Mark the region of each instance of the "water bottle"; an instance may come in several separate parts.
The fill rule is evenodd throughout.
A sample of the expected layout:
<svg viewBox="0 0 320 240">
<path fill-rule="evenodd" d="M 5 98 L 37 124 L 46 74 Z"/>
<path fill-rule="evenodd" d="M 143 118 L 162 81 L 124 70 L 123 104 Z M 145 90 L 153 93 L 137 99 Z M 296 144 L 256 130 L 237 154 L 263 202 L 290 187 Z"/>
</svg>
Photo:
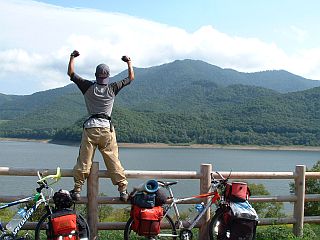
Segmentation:
<svg viewBox="0 0 320 240">
<path fill-rule="evenodd" d="M 204 203 L 202 202 L 201 204 L 197 204 L 196 203 L 195 208 L 199 214 L 200 213 L 204 210 Z"/>
<path fill-rule="evenodd" d="M 6 225 L 6 229 L 12 232 L 13 232 L 14 228 L 15 229 L 26 214 L 26 209 L 24 208 L 20 208 L 22 209 L 19 209 L 10 222 Z"/>
</svg>

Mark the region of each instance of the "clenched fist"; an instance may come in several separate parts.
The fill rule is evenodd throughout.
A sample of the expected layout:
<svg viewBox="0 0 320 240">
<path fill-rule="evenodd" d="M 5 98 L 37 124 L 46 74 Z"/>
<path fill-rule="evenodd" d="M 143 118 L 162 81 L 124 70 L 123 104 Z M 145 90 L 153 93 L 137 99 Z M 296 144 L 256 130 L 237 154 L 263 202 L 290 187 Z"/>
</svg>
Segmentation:
<svg viewBox="0 0 320 240">
<path fill-rule="evenodd" d="M 77 57 L 81 54 L 76 50 L 74 50 L 71 54 L 70 56 Z"/>
<path fill-rule="evenodd" d="M 125 62 L 127 62 L 131 61 L 130 57 L 126 56 L 122 56 L 121 60 Z"/>
</svg>

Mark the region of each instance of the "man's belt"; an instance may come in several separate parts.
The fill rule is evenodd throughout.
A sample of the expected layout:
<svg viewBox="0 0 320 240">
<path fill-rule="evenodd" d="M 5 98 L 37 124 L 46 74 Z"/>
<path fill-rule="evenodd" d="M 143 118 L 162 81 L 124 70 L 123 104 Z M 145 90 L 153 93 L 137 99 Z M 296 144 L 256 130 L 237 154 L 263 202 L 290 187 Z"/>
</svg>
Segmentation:
<svg viewBox="0 0 320 240">
<path fill-rule="evenodd" d="M 111 117 L 106 114 L 94 114 L 90 116 L 89 119 L 92 118 L 103 118 L 108 120 L 111 121 Z"/>
<path fill-rule="evenodd" d="M 92 115 L 87 119 L 86 120 L 83 124 L 83 129 L 85 124 L 89 119 L 94 118 L 101 118 L 109 120 L 110 128 L 110 132 L 114 131 L 113 130 L 113 127 L 111 119 L 111 117 L 106 114 L 102 114 L 104 113 L 100 114 L 94 114 Z"/>
</svg>

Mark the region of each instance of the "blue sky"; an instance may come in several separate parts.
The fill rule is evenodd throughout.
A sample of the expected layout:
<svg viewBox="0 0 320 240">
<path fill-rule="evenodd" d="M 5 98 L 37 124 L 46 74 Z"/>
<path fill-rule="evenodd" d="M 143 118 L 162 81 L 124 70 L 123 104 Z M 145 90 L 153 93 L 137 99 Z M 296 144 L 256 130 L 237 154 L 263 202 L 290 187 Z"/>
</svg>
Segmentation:
<svg viewBox="0 0 320 240">
<path fill-rule="evenodd" d="M 92 80 L 95 66 L 101 62 L 109 64 L 112 76 L 124 70 L 126 66 L 118 59 L 125 54 L 130 55 L 136 67 L 149 67 L 166 63 L 179 59 L 199 59 L 223 68 L 231 68 L 243 72 L 253 72 L 266 70 L 283 69 L 309 79 L 320 80 L 320 35 L 318 30 L 320 2 L 313 0 L 304 1 L 292 0 L 200 0 L 196 1 L 168 0 L 157 1 L 145 0 L 100 1 L 96 0 L 53 0 L 41 1 L 19 0 L 0 0 L 0 30 L 0 93 L 9 94 L 30 94 L 40 91 L 64 86 L 70 83 L 66 73 L 69 53 L 74 49 L 79 50 L 81 55 L 76 63 L 76 72 Z"/>
</svg>

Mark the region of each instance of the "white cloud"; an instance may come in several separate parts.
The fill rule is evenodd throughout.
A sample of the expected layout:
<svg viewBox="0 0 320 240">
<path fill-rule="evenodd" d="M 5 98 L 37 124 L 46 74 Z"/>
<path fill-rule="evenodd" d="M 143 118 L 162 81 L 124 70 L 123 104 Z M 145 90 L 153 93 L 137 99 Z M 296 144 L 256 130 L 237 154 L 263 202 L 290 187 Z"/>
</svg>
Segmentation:
<svg viewBox="0 0 320 240">
<path fill-rule="evenodd" d="M 0 92 L 11 94 L 31 93 L 42 90 L 63 86 L 70 83 L 66 74 L 68 59 L 70 52 L 75 49 L 79 50 L 81 55 L 76 60 L 76 72 L 93 79 L 95 66 L 102 61 L 110 66 L 112 76 L 125 69 L 126 65 L 119 58 L 126 53 L 131 56 L 136 67 L 148 67 L 165 63 L 178 59 L 199 59 L 224 68 L 231 68 L 241 71 L 248 72 L 275 69 L 284 69 L 308 78 L 320 79 L 319 56 L 319 49 L 305 49 L 289 55 L 282 50 L 274 43 L 267 43 L 255 38 L 244 38 L 237 36 L 230 36 L 218 31 L 211 26 L 204 26 L 193 33 L 189 33 L 182 29 L 118 13 L 109 13 L 96 10 L 64 8 L 32 1 L 18 0 L 0 1 L 0 28 L 2 29 L 0 41 L 0 84 L 5 87 L 1 88 Z M 22 88 L 10 86 L 19 79 Z M 300 29 L 293 28 L 297 33 Z M 299 32 L 303 37 L 303 31 Z"/>
<path fill-rule="evenodd" d="M 307 31 L 300 28 L 296 26 L 292 26 L 294 25 L 290 26 L 290 30 L 292 31 L 295 36 L 296 39 L 300 42 L 302 42 L 306 40 L 308 36 L 308 32 Z"/>
<path fill-rule="evenodd" d="M 287 64 L 286 69 L 291 72 L 295 73 L 296 72 L 302 76 L 306 76 L 311 79 L 313 79 L 320 80 L 320 48 L 313 48 L 311 49 L 304 49 L 294 54 L 287 62 Z"/>
</svg>

